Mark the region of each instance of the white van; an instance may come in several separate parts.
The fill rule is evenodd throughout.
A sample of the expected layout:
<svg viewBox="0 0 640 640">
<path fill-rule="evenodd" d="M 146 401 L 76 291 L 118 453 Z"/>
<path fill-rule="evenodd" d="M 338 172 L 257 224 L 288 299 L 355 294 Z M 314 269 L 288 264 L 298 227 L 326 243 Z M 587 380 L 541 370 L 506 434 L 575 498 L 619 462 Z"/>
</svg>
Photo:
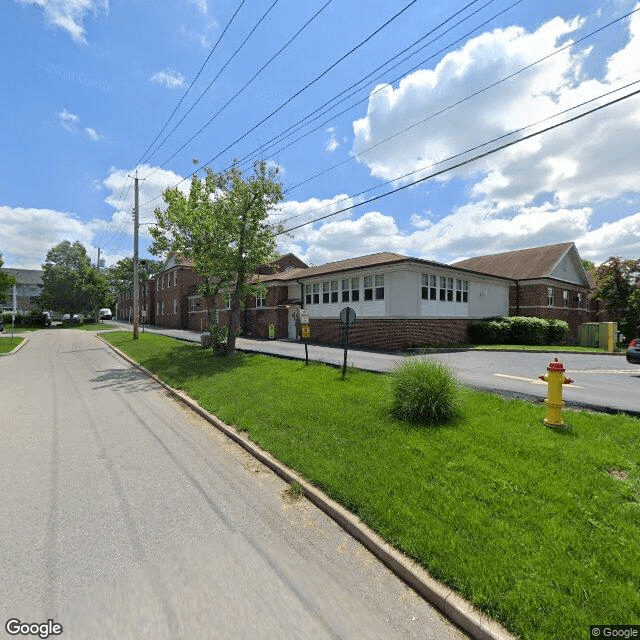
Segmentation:
<svg viewBox="0 0 640 640">
<path fill-rule="evenodd" d="M 112 318 L 112 313 L 110 309 L 107 308 L 103 308 L 99 310 L 99 319 L 102 320 L 111 320 Z"/>
</svg>

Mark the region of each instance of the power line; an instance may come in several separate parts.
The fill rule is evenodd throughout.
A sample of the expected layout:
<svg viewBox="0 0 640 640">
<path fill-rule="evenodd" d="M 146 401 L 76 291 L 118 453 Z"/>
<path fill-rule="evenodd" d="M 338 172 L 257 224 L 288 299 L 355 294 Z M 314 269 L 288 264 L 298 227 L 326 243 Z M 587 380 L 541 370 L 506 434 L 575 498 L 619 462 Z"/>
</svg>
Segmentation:
<svg viewBox="0 0 640 640">
<path fill-rule="evenodd" d="M 274 236 L 282 235 L 303 227 L 378 200 L 403 190 L 430 179 L 457 169 L 510 147 L 576 121 L 603 109 L 640 94 L 640 89 L 635 91 L 561 122 L 513 141 L 507 143 L 446 168 L 428 175 L 384 193 L 373 197 L 361 202 L 301 224 L 293 227 L 288 228 L 274 234 Z"/>
<path fill-rule="evenodd" d="M 591 37 L 640 10 L 640 7 L 604 25 L 575 41 L 570 43 L 498 80 L 478 90 L 419 121 L 412 124 L 340 162 L 293 185 L 286 190 L 287 193 L 304 184 L 330 171 L 351 161 L 378 146 L 426 122 L 507 81 L 560 53 Z M 269 159 L 300 140 L 323 127 L 337 117 L 347 112 L 372 96 L 368 96 L 356 102 L 350 106 L 294 140 L 264 159 Z M 387 83 L 392 84 L 418 67 L 414 67 L 413 69 Z M 375 95 L 379 90 L 370 94 Z M 418 64 L 423 65 L 426 60 Z M 467 33 L 463 38 L 467 37 Z"/>
<path fill-rule="evenodd" d="M 280 0 L 273 0 L 267 11 L 263 14 L 248 34 L 221 68 L 213 79 L 195 101 L 183 115 L 177 123 L 155 149 L 147 158 L 147 162 L 152 158 L 167 141 L 173 133 L 193 110 L 239 52 L 271 11 Z M 159 167 L 146 176 L 148 177 L 157 171 Z M 160 166 L 163 167 L 167 164 L 168 160 Z M 174 157 L 173 155 L 169 160 Z"/>
<path fill-rule="evenodd" d="M 640 83 L 640 79 L 612 90 L 580 103 L 535 122 L 497 137 L 489 141 L 473 147 L 427 166 L 417 169 L 396 177 L 359 192 L 353 195 L 320 207 L 291 216 L 281 221 L 280 224 L 299 218 L 351 199 L 356 198 L 369 192 L 374 191 L 384 186 L 403 180 L 412 175 L 423 172 L 427 170 L 460 157 L 503 139 L 510 137 L 531 128 L 587 105 L 591 103 Z"/>
<path fill-rule="evenodd" d="M 333 0 L 327 0 L 325 3 L 284 45 L 265 63 L 260 68 L 208 121 L 176 151 L 155 170 L 162 168 L 199 135 L 246 89 L 302 32 L 320 15 Z M 188 112 L 172 130 L 169 135 L 173 132 L 186 116 Z M 206 92 L 219 76 L 216 76 L 205 92 Z M 169 136 L 162 142 L 164 143 Z M 197 102 L 192 106 L 192 109 Z"/>
<path fill-rule="evenodd" d="M 222 39 L 233 22 L 246 0 L 241 0 L 235 11 L 227 23 L 224 29 L 214 45 L 187 89 L 182 96 L 169 117 L 159 132 L 140 158 L 136 164 L 136 167 L 140 166 L 149 151 L 164 131 L 173 117 L 201 74 L 204 68 L 220 43 Z"/>
<path fill-rule="evenodd" d="M 215 156 L 205 162 L 205 166 L 212 162 L 226 151 L 246 137 L 284 108 L 288 104 L 314 84 L 323 77 L 330 71 L 370 40 L 419 0 L 411 0 L 408 4 L 395 14 L 378 28 L 328 67 L 294 94 L 287 99 L 282 104 L 226 147 Z"/>
<path fill-rule="evenodd" d="M 400 61 L 362 86 L 336 102 L 330 107 L 324 108 L 358 85 L 423 40 L 473 4 L 479 0 L 474 0 L 407 47 L 381 64 L 375 69 L 345 89 L 335 95 L 322 105 L 282 131 L 261 146 L 240 159 L 240 165 L 253 155 L 261 152 L 273 146 L 278 142 L 292 135 L 306 126 L 305 122 L 311 118 L 310 123 L 318 119 L 354 95 L 358 93 L 378 80 L 386 73 L 396 68 L 425 48 L 432 44 L 495 1 L 490 0 L 418 49 L 404 58 Z M 522 1 L 518 0 L 501 11 L 495 14 L 456 40 L 450 43 L 418 64 L 421 65 L 460 42 Z M 323 123 L 298 138 L 294 142 L 299 140 L 322 127 L 336 117 L 345 113 L 378 92 L 378 89 L 371 94 L 330 118 Z M 289 144 L 275 152 L 269 158 L 292 145 Z M 386 83 L 391 84 L 400 78 L 396 78 Z M 313 118 L 316 113 L 324 109 L 321 113 Z M 409 72 L 404 72 L 400 77 L 404 76 Z"/>
</svg>

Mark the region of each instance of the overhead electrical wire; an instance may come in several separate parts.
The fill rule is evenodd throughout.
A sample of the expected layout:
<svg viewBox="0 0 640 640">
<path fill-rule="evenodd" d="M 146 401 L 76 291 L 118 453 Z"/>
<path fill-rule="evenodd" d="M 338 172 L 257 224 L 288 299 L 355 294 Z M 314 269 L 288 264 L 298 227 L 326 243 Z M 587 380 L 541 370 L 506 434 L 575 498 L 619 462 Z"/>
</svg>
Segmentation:
<svg viewBox="0 0 640 640">
<path fill-rule="evenodd" d="M 606 24 L 578 39 L 523 67 L 493 83 L 482 88 L 419 121 L 414 123 L 344 160 L 339 162 L 320 172 L 287 188 L 287 193 L 304 184 L 332 170 L 349 162 L 376 147 L 406 132 L 415 127 L 425 123 L 429 120 L 501 84 L 558 54 L 599 33 L 640 10 L 639 6 L 638 8 Z M 359 104 L 369 99 L 383 89 L 378 89 L 370 95 L 356 102 L 313 128 L 270 155 L 264 157 L 264 159 L 270 159 L 292 145 L 323 127 L 337 117 L 349 111 Z M 427 61 L 423 61 L 414 68 L 391 81 L 387 84 L 392 84 L 420 66 Z M 240 162 L 244 161 L 249 156 L 245 156 Z"/>
<path fill-rule="evenodd" d="M 323 6 L 310 18 L 301 27 L 276 53 L 255 72 L 253 76 L 223 105 L 204 125 L 157 168 L 150 175 L 159 169 L 163 167 L 200 134 L 242 93 L 246 90 L 255 79 L 305 30 L 334 0 L 327 0 Z M 218 74 L 185 115 L 180 121 L 172 130 L 169 135 L 175 130 L 201 98 L 204 94 L 213 84 L 220 74 Z M 162 142 L 164 143 L 169 136 Z"/>
<path fill-rule="evenodd" d="M 256 30 L 279 1 L 280 0 L 273 0 L 273 2 L 260 18 L 240 44 L 227 60 L 212 80 L 193 103 L 167 135 L 147 158 L 147 162 L 152 158 L 167 141 L 174 132 L 198 104 L 231 62 L 241 50 Z M 148 177 L 157 171 L 157 168 L 145 177 Z M 167 163 L 165 162 L 162 167 Z"/>
<path fill-rule="evenodd" d="M 574 122 L 601 110 L 640 94 L 640 89 L 588 110 L 573 117 L 517 139 L 509 142 L 443 169 L 391 190 L 368 199 L 295 226 L 287 228 L 273 234 L 275 236 L 286 234 L 303 227 L 381 199 L 399 192 L 413 186 L 467 165 L 494 154 L 498 152 Z M 471 149 L 452 157 L 458 157 L 474 150 Z M 479 146 L 486 146 L 490 142 Z M 637 84 L 637 81 L 630 84 Z"/>
<path fill-rule="evenodd" d="M 396 68 L 425 48 L 432 44 L 495 1 L 490 0 L 482 6 L 463 18 L 421 47 L 365 84 L 348 95 L 344 95 L 391 62 L 448 22 L 453 16 L 444 21 L 406 48 L 351 85 L 334 96 L 319 107 L 285 129 L 262 145 L 239 160 L 239 164 L 245 163 L 249 158 L 266 150 L 295 133 L 332 110 L 352 96 L 364 90 L 381 78 L 391 70 Z M 463 40 L 512 8 L 524 0 L 517 0 L 510 5 L 481 23 L 454 41 L 443 47 L 411 69 L 404 72 L 398 77 L 384 83 L 388 85 L 397 81 L 411 71 L 427 62 Z M 353 104 L 346 109 L 332 116 L 323 123 L 298 138 L 294 142 L 317 130 L 335 118 L 345 113 L 380 91 L 376 90 L 369 95 Z M 457 15 L 462 11 L 475 3 L 471 3 L 453 15 Z M 287 145 L 277 151 L 273 155 L 291 146 Z M 335 104 L 325 108 L 336 100 Z M 312 117 L 322 110 L 319 115 Z"/>
<path fill-rule="evenodd" d="M 176 105 L 174 109 L 165 123 L 150 145 L 149 145 L 136 164 L 138 168 L 146 159 L 147 154 L 164 131 L 173 117 L 201 74 L 204 68 L 218 46 L 244 4 L 247 0 L 241 0 L 235 11 L 231 17 L 201 66 L 199 70 L 182 96 Z"/>
</svg>

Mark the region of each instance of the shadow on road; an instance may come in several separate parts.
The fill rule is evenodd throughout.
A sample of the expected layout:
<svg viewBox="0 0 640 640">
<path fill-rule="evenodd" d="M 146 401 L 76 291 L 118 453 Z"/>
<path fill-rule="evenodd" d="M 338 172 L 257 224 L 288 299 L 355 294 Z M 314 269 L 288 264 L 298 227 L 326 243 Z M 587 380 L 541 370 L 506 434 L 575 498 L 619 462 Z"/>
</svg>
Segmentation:
<svg viewBox="0 0 640 640">
<path fill-rule="evenodd" d="M 112 388 L 119 391 L 130 393 L 142 391 L 150 391 L 154 390 L 154 385 L 150 379 L 144 374 L 134 369 L 127 368 L 125 369 L 115 368 L 105 370 L 99 373 L 97 377 L 90 379 L 90 382 L 95 384 L 94 389 Z"/>
</svg>

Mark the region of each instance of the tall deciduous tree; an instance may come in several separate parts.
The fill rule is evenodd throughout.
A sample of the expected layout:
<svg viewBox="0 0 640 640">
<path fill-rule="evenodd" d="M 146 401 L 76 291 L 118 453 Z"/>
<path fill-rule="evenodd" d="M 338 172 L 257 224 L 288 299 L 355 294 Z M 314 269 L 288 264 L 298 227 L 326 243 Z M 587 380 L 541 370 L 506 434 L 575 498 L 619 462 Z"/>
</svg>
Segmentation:
<svg viewBox="0 0 640 640">
<path fill-rule="evenodd" d="M 607 311 L 613 315 L 618 317 L 620 329 L 627 338 L 636 337 L 640 326 L 640 260 L 625 260 L 618 257 L 610 257 L 607 261 L 597 267 L 597 287 L 593 298 L 603 302 Z"/>
<path fill-rule="evenodd" d="M 150 251 L 154 254 L 178 254 L 193 261 L 196 271 L 205 279 L 199 290 L 211 303 L 219 292 L 228 291 L 231 296 L 231 312 L 228 326 L 227 353 L 232 354 L 235 350 L 236 331 L 240 323 L 240 312 L 246 296 L 262 292 L 264 288 L 252 278 L 260 265 L 275 258 L 276 241 L 274 236 L 275 228 L 268 223 L 269 212 L 283 197 L 281 184 L 277 180 L 278 169 L 268 169 L 265 162 L 257 162 L 251 175 L 245 178 L 237 165 L 226 171 L 217 174 L 206 167 L 203 181 L 194 174 L 188 197 L 177 189 L 168 189 L 162 194 L 167 205 L 164 210 L 156 209 L 156 226 L 149 230 L 155 241 Z"/>
<path fill-rule="evenodd" d="M 0 300 L 4 300 L 9 290 L 15 282 L 15 278 L 2 270 L 3 263 L 2 254 L 0 254 Z"/>
<path fill-rule="evenodd" d="M 57 311 L 71 314 L 79 312 L 95 312 L 104 304 L 108 291 L 108 287 L 106 277 L 91 266 L 85 247 L 78 241 L 71 243 L 66 240 L 49 249 L 43 268 L 43 287 L 40 300 L 44 307 Z"/>
</svg>

